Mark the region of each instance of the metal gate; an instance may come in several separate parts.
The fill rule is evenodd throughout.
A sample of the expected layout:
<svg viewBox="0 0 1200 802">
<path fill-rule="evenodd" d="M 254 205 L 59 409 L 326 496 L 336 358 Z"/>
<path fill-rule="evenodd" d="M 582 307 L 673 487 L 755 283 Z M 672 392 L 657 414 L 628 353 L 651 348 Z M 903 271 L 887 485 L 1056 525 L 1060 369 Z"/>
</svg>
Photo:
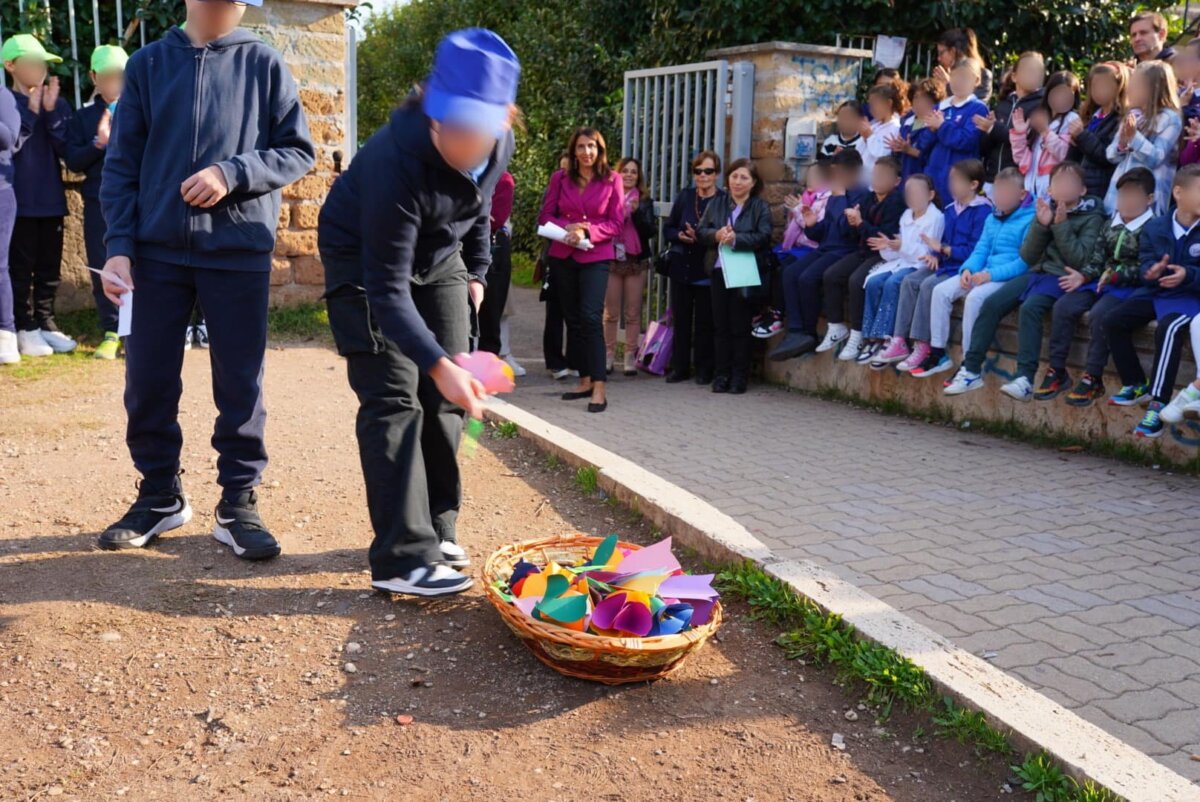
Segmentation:
<svg viewBox="0 0 1200 802">
<path fill-rule="evenodd" d="M 639 159 L 660 221 L 668 215 L 675 195 L 691 181 L 690 159 L 699 151 L 708 149 L 720 154 L 724 164 L 733 159 L 750 156 L 752 125 L 754 70 L 753 63 L 718 60 L 686 65 L 629 71 L 624 74 L 624 110 L 621 155 Z M 667 281 L 651 272 L 645 307 L 650 320 L 661 316 L 666 307 Z"/>
</svg>

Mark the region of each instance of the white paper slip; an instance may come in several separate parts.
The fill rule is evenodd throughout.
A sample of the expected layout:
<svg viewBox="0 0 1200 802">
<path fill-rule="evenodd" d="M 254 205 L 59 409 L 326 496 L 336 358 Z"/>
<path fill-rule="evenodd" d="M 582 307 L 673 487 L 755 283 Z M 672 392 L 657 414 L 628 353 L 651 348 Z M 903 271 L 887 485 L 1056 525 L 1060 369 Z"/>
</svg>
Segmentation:
<svg viewBox="0 0 1200 802">
<path fill-rule="evenodd" d="M 118 309 L 118 329 L 117 333 L 119 337 L 125 337 L 131 334 L 132 321 L 133 299 L 134 292 L 127 284 L 117 277 L 111 274 L 106 277 L 119 286 L 127 290 L 121 297 L 122 302 Z M 89 266 L 87 269 L 95 273 L 103 275 L 103 271 Z"/>
<path fill-rule="evenodd" d="M 548 222 L 538 226 L 537 230 L 537 234 L 542 237 L 564 244 L 568 233 L 565 229 L 553 222 Z M 572 247 L 582 250 L 590 250 L 594 247 L 588 239 L 583 238 Z"/>
</svg>

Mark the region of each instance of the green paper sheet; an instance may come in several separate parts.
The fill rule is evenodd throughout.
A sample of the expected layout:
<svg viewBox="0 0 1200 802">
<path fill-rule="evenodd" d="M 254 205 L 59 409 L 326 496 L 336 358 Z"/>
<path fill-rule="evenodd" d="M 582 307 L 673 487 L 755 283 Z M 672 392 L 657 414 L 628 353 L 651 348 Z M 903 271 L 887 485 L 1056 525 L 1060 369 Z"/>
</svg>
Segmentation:
<svg viewBox="0 0 1200 802">
<path fill-rule="evenodd" d="M 719 249 L 726 288 L 756 287 L 761 285 L 761 279 L 759 274 L 756 255 L 753 251 L 736 251 L 722 244 Z"/>
</svg>

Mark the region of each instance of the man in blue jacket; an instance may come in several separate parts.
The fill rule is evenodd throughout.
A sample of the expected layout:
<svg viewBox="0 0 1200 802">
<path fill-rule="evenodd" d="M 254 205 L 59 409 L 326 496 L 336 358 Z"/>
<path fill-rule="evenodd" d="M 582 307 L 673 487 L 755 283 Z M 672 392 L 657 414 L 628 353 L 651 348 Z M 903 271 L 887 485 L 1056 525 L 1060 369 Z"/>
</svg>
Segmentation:
<svg viewBox="0 0 1200 802">
<path fill-rule="evenodd" d="M 390 592 L 427 596 L 454 594 L 471 587 L 471 577 L 454 569 L 470 564 L 466 552 L 457 542 L 455 524 L 462 497 L 456 455 L 465 413 L 480 418 L 483 386 L 450 358 L 468 350 L 471 305 L 478 310 L 490 261 L 490 200 L 514 150 L 511 127 L 520 66 L 514 53 L 498 35 L 480 28 L 451 33 L 439 44 L 430 77 L 363 146 L 347 171 L 335 183 L 319 216 L 318 239 L 326 276 L 329 319 L 339 353 L 346 356 L 349 382 L 360 400 L 357 432 L 374 538 L 369 551 L 373 588 Z"/>
<path fill-rule="evenodd" d="M 297 89 L 279 54 L 239 26 L 246 4 L 221 0 L 187 0 L 187 29 L 172 28 L 164 38 L 137 51 L 128 61 L 125 84 L 103 167 L 100 194 L 105 223 L 107 258 L 103 277 L 107 296 L 119 306 L 128 292 L 136 291 L 126 362 L 127 443 L 141 479 L 139 497 L 125 516 L 99 536 L 101 548 L 142 548 L 162 533 L 186 524 L 192 514 L 179 479 L 182 436 L 178 418 L 185 330 L 197 298 L 206 313 L 210 336 L 214 399 L 219 412 L 212 441 L 218 453 L 218 484 L 223 488 L 212 535 L 244 560 L 277 556 L 281 548 L 258 516 L 255 490 L 266 464 L 262 383 L 266 343 L 269 279 L 282 187 L 305 175 L 315 159 Z"/>
</svg>

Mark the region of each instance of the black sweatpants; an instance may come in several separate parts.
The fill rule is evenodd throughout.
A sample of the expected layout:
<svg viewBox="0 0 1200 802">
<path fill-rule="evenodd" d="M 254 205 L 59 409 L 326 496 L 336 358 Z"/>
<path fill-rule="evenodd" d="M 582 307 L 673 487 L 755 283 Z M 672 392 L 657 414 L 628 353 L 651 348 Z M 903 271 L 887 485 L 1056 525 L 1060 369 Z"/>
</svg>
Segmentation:
<svg viewBox="0 0 1200 802">
<path fill-rule="evenodd" d="M 1148 381 L 1135 349 L 1132 333 L 1156 319 L 1153 299 L 1148 297 L 1131 297 L 1105 315 L 1104 325 L 1112 358 L 1124 385 L 1142 385 Z M 1156 344 L 1152 377 L 1149 381 L 1151 394 L 1154 399 L 1165 404 L 1170 402 L 1176 381 L 1184 344 L 1188 341 L 1191 316 L 1177 313 L 1170 313 L 1159 319 L 1155 334 Z"/>
<path fill-rule="evenodd" d="M 492 262 L 487 274 L 487 283 L 482 303 L 478 312 L 478 323 L 479 331 L 478 350 L 499 354 L 501 349 L 500 335 L 501 319 L 508 297 L 512 271 L 511 254 L 511 239 L 506 231 L 502 229 L 495 234 L 491 250 Z"/>
<path fill-rule="evenodd" d="M 737 381 L 748 381 L 752 309 L 739 288 L 729 289 L 725 287 L 723 270 L 713 270 L 711 279 L 712 313 L 714 328 L 714 375 Z"/>
<path fill-rule="evenodd" d="M 1062 296 L 1054 303 L 1049 347 L 1050 367 L 1060 371 L 1065 370 L 1071 342 L 1080 317 L 1087 311 L 1088 315 L 1089 338 L 1085 370 L 1087 374 L 1099 378 L 1107 364 L 1110 350 L 1104 328 L 1104 319 L 1111 310 L 1121 304 L 1123 300 L 1109 293 L 1099 294 L 1092 291 L 1078 290 Z"/>
<path fill-rule="evenodd" d="M 85 199 L 83 224 L 85 251 L 89 266 L 100 270 L 104 267 L 106 260 L 106 249 L 104 243 L 106 227 L 99 199 Z M 118 309 L 104 294 L 103 283 L 98 274 L 89 271 L 93 296 L 100 322 L 101 332 L 116 332 L 118 324 Z"/>
<path fill-rule="evenodd" d="M 844 309 L 849 302 L 849 327 L 853 330 L 862 331 L 865 301 L 865 282 L 870 269 L 883 260 L 875 253 L 867 254 L 855 252 L 837 261 L 824 273 L 823 280 L 824 311 L 828 323 L 844 323 L 847 319 Z"/>
<path fill-rule="evenodd" d="M 34 218 L 18 216 L 14 224 L 9 253 L 9 266 L 14 297 L 13 304 L 14 320 L 18 331 L 45 330 L 57 330 L 54 320 L 54 301 L 60 284 L 63 243 L 63 217 Z"/>
<path fill-rule="evenodd" d="M 456 518 L 461 505 L 461 482 L 456 455 L 463 428 L 463 410 L 446 402 L 431 379 L 390 340 L 384 337 L 372 320 L 365 290 L 347 285 L 334 290 L 327 298 L 330 324 L 338 352 L 347 358 L 348 381 L 359 399 L 356 430 L 374 538 L 368 552 L 373 580 L 391 579 L 442 559 L 438 543 L 456 540 Z M 420 284 L 412 283 L 413 300 L 424 321 L 446 352 L 453 355 L 467 350 L 470 325 L 467 268 L 458 254 L 425 273 Z M 323 252 L 322 258 L 328 266 L 334 258 Z"/>
<path fill-rule="evenodd" d="M 674 327 L 670 368 L 673 373 L 690 374 L 693 368 L 697 375 L 711 377 L 714 373 L 714 341 L 712 291 L 710 286 L 692 284 L 682 280 L 671 280 L 669 292 Z"/>
<path fill-rule="evenodd" d="M 133 278 L 136 290 L 131 333 L 126 339 L 126 387 L 124 399 L 128 416 L 127 443 L 136 468 L 144 476 L 144 487 L 164 491 L 174 487 L 179 470 L 182 434 L 178 419 L 185 331 L 197 300 L 208 310 L 213 396 L 218 412 L 211 443 L 218 454 L 218 481 L 227 499 L 257 485 L 268 460 L 263 438 L 266 417 L 262 389 L 267 331 L 267 316 L 270 273 L 197 268 L 140 258 L 134 261 Z"/>
</svg>

